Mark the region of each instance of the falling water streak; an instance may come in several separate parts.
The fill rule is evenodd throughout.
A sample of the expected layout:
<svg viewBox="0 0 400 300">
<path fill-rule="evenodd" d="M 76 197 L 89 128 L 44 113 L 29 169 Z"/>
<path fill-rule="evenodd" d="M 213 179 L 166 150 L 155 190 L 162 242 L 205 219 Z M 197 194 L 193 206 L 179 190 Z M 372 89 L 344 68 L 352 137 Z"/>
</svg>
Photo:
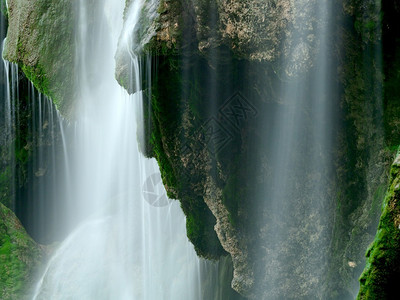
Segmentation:
<svg viewBox="0 0 400 300">
<path fill-rule="evenodd" d="M 65 131 L 65 127 L 64 127 L 66 123 L 60 115 L 58 111 L 57 112 L 57 119 L 59 123 L 58 125 L 60 130 L 61 138 L 63 149 L 64 168 L 65 172 L 65 178 L 66 186 L 65 191 L 67 195 L 67 199 L 71 199 L 71 193 L 72 185 L 70 179 L 71 178 L 70 165 L 69 155 L 67 141 Z"/>
<path fill-rule="evenodd" d="M 14 64 L 7 61 L 3 59 L 4 70 L 6 79 L 6 85 L 5 118 L 6 126 L 5 139 L 6 145 L 8 145 L 8 153 L 7 157 L 9 161 L 8 166 L 9 164 L 9 185 L 8 183 L 9 189 L 10 202 L 9 204 L 11 209 L 15 210 L 16 206 L 15 199 L 16 187 L 15 178 L 15 145 L 14 141 L 16 133 L 15 131 L 16 125 L 16 110 L 17 100 L 16 96 L 17 94 L 15 90 L 18 85 L 18 70 Z M 2 44 L 5 45 L 5 39 Z"/>
<path fill-rule="evenodd" d="M 57 194 L 57 181 L 56 160 L 56 151 L 55 144 L 56 138 L 54 130 L 54 111 L 50 102 L 49 107 L 49 121 L 50 135 L 51 141 L 53 141 L 51 145 L 51 153 L 52 173 L 52 188 L 51 195 L 52 193 L 52 198 L 55 199 Z M 52 215 L 56 215 L 56 207 L 57 206 L 53 205 L 53 209 L 51 212 Z"/>
<path fill-rule="evenodd" d="M 42 242 L 41 236 L 47 241 L 55 224 L 49 217 L 48 212 L 55 207 L 53 202 L 48 203 L 58 192 L 56 175 L 57 171 L 56 146 L 56 136 L 54 132 L 54 107 L 49 99 L 36 91 L 32 83 L 28 82 L 24 77 L 20 78 L 18 66 L 3 59 L 5 84 L 4 111 L 5 115 L 4 120 L 8 123 L 5 128 L 7 139 L 4 145 L 8 145 L 8 192 L 10 200 L 9 207 L 17 214 L 32 236 Z M 20 99 L 20 88 L 27 91 L 27 97 Z M 46 160 L 53 153 L 53 157 Z M 20 87 L 20 82 L 24 85 Z"/>
<path fill-rule="evenodd" d="M 289 241 L 294 238 L 293 233 L 298 226 L 303 226 L 305 221 L 314 212 L 320 210 L 315 207 L 306 207 L 312 204 L 306 201 L 303 208 L 307 213 L 303 220 L 292 218 L 284 222 L 279 221 L 281 217 L 293 216 L 296 208 L 289 204 L 296 189 L 294 179 L 299 180 L 292 164 L 296 164 L 297 151 L 303 149 L 301 137 L 310 133 L 312 137 L 308 146 L 308 150 L 315 149 L 317 144 L 327 144 L 326 136 L 327 130 L 326 124 L 327 102 L 324 96 L 327 85 L 327 39 L 329 27 L 325 24 L 319 24 L 316 30 L 316 38 L 319 42 L 319 53 L 316 68 L 320 70 L 317 78 L 322 81 L 320 87 L 318 82 L 312 85 L 317 87 L 313 90 L 315 103 L 311 103 L 306 94 L 306 89 L 309 85 L 309 79 L 303 74 L 284 79 L 280 88 L 281 101 L 276 114 L 273 135 L 271 139 L 274 143 L 271 154 L 271 167 L 274 171 L 274 175 L 269 184 L 268 195 L 263 195 L 269 199 L 267 211 L 271 212 L 272 225 L 275 229 L 270 233 L 267 248 L 274 267 L 267 271 L 271 287 L 277 287 L 288 283 L 284 281 L 291 277 L 295 274 L 279 274 L 278 270 L 289 273 L 285 258 L 273 256 L 280 253 L 279 247 L 289 247 L 288 251 L 294 251 Z M 322 274 L 324 258 L 322 260 L 321 270 L 310 270 L 315 263 L 310 255 L 302 255 L 305 249 L 301 249 L 297 255 L 302 258 L 296 261 L 298 267 L 294 270 L 298 279 L 307 274 L 322 279 L 317 274 Z M 309 170 L 321 170 L 326 162 L 315 156 L 315 151 L 309 152 L 302 160 L 308 160 L 310 164 L 305 164 Z M 313 15 L 321 16 L 328 14 L 327 1 L 318 1 L 317 6 L 313 8 Z M 297 32 L 295 28 L 290 28 L 292 34 L 290 38 L 294 44 L 302 40 L 304 32 Z M 317 185 L 304 197 L 311 200 L 313 197 L 317 197 L 323 189 Z M 310 107 L 313 114 L 311 128 L 307 130 L 312 132 L 304 132 L 305 128 L 308 128 L 306 114 Z M 291 58 L 286 58 L 282 63 L 281 69 L 290 71 Z M 296 17 L 295 23 L 301 29 L 304 16 L 294 13 Z M 297 58 L 296 63 L 303 60 L 307 61 L 307 57 Z M 294 9 L 303 9 L 300 2 L 299 6 L 295 3 Z M 323 207 L 325 199 L 320 199 Z M 315 117 L 315 113 L 322 114 Z M 324 23 L 326 18 L 321 17 Z M 322 254 L 326 249 L 321 249 Z"/>
<path fill-rule="evenodd" d="M 79 0 L 79 6 L 78 4 L 79 10 L 79 27 L 77 33 L 78 31 L 78 42 L 81 46 L 82 45 L 87 41 L 87 31 L 88 31 L 86 19 L 87 15 L 87 9 L 85 3 L 86 0 Z M 85 61 L 87 53 L 86 52 L 86 47 L 83 48 L 75 47 L 76 51 L 76 57 L 78 58 L 78 62 L 76 67 L 79 67 L 81 70 L 81 74 L 86 74 L 86 72 L 85 67 L 86 69 Z M 84 76 L 78 76 L 79 80 L 79 84 L 83 85 L 87 85 L 87 78 Z"/>
<path fill-rule="evenodd" d="M 329 75 L 331 71 L 329 65 L 329 42 L 328 37 L 332 36 L 332 5 L 331 1 L 322 0 L 324 1 L 318 1 L 315 15 L 320 16 L 321 24 L 316 30 L 319 38 L 319 47 L 316 62 L 315 80 L 313 84 L 311 109 L 315 122 L 312 126 L 312 145 L 318 148 L 312 150 L 310 166 L 312 172 L 316 174 L 321 174 L 321 178 L 317 179 L 313 185 L 311 193 L 320 198 L 319 204 L 322 209 L 314 208 L 310 201 L 306 207 L 306 211 L 311 211 L 315 210 L 320 214 L 328 210 L 328 195 L 326 191 L 327 180 L 326 180 L 333 168 L 332 159 L 330 154 L 332 143 L 332 135 L 329 131 L 332 127 L 334 112 L 329 110 L 333 98 L 330 94 L 330 87 L 333 83 Z M 325 282 L 324 275 L 327 274 L 328 248 L 320 250 L 322 254 L 322 260 L 320 265 L 319 278 L 319 282 Z M 334 220 L 328 216 L 320 222 L 324 224 L 331 224 Z M 324 246 L 328 246 L 331 236 L 329 236 Z M 305 264 L 313 264 L 310 257 Z M 317 234 L 316 229 L 311 234 Z"/>
<path fill-rule="evenodd" d="M 30 102 L 32 115 L 31 122 L 31 128 L 32 144 L 37 146 L 36 142 L 37 142 L 36 136 L 37 134 L 37 128 L 36 123 L 37 125 L 36 110 L 37 110 L 36 105 L 35 89 L 33 84 L 31 81 L 29 91 L 31 103 Z M 38 168 L 36 155 L 33 155 L 32 162 L 32 169 L 33 167 L 32 173 L 34 174 Z M 36 200 L 30 204 L 32 205 L 34 211 L 36 208 L 37 204 Z M 40 220 L 42 219 L 42 212 L 38 210 Z M 38 222 L 39 226 L 43 223 L 40 221 Z M 34 230 L 36 230 L 36 223 L 34 226 Z M 40 203 L 41 199 L 39 199 Z"/>
<path fill-rule="evenodd" d="M 301 105 L 297 106 L 296 100 L 303 99 L 302 91 L 297 84 L 289 83 L 289 85 L 282 88 L 282 93 L 285 103 L 281 105 L 278 116 L 273 139 L 275 141 L 271 161 L 273 165 L 274 175 L 269 193 L 268 198 L 271 199 L 268 210 L 270 210 L 274 218 L 274 225 L 278 226 L 274 229 L 270 238 L 269 244 L 272 248 L 271 252 L 275 255 L 279 252 L 276 246 L 284 242 L 284 238 L 288 238 L 288 224 L 283 229 L 277 225 L 277 220 L 283 216 L 287 215 L 287 211 L 286 204 L 288 200 L 288 191 L 294 187 L 289 184 L 289 174 L 287 170 L 291 161 L 291 157 L 295 144 L 296 131 L 300 128 L 300 124 L 297 124 L 299 111 L 298 110 Z M 270 274 L 271 286 L 279 286 L 280 282 L 280 277 L 284 274 L 278 274 L 273 270 L 269 270 Z M 278 269 L 282 269 L 285 262 L 278 258 L 274 258 L 277 259 Z"/>
<path fill-rule="evenodd" d="M 36 143 L 38 151 L 37 168 L 33 170 L 35 176 L 41 180 L 43 175 L 40 173 L 44 172 L 42 168 L 44 167 L 43 164 L 43 123 L 42 112 L 43 114 L 42 107 L 42 98 L 40 92 L 37 97 L 38 109 L 38 131 L 36 137 Z M 43 200 L 44 192 L 44 188 L 43 184 L 39 184 L 38 199 L 38 211 L 44 212 L 44 198 Z M 40 232 L 44 232 L 45 228 L 44 227 L 44 223 L 41 223 L 39 230 Z M 44 218 L 45 216 L 43 215 L 39 218 Z M 35 93 L 34 89 L 32 93 Z"/>
</svg>

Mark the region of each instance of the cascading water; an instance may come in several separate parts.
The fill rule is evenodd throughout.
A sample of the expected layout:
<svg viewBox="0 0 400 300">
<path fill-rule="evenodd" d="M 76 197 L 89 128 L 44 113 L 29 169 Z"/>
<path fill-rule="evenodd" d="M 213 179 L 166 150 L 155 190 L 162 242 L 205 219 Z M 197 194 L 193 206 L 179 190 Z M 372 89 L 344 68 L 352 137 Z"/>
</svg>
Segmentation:
<svg viewBox="0 0 400 300">
<path fill-rule="evenodd" d="M 213 281 L 204 289 L 204 273 L 218 281 L 223 275 L 224 263 L 219 264 L 200 260 L 186 237 L 185 218 L 178 203 L 167 200 L 156 161 L 146 159 L 139 153 L 137 141 L 138 132 L 136 120 L 140 120 L 142 94 L 140 90 L 138 58 L 132 55 L 133 75 L 138 92 L 130 96 L 119 86 L 113 76 L 115 67 L 114 55 L 122 26 L 122 17 L 125 1 L 104 0 L 89 5 L 86 0 L 79 3 L 78 40 L 77 54 L 79 59 L 78 72 L 79 89 L 78 114 L 75 125 L 71 124 L 69 128 L 74 127 L 72 135 L 67 135 L 62 131 L 67 178 L 65 182 L 67 193 L 66 213 L 69 221 L 67 228 L 80 221 L 80 225 L 55 251 L 35 289 L 32 299 L 224 299 L 220 288 Z M 134 0 L 130 17 L 131 27 L 135 28 L 142 2 Z"/>
<path fill-rule="evenodd" d="M 18 83 L 18 73 L 17 66 L 6 61 L 4 61 L 4 71 L 3 73 L 7 81 L 4 98 L 6 100 L 2 109 L 4 116 L 4 124 L 2 124 L 3 129 L 1 136 L 1 140 L 2 145 L 7 145 L 5 150 L 6 154 L 1 155 L 6 157 L 6 163 L 8 167 L 9 188 L 7 192 L 10 198 L 9 201 L 9 206 L 15 210 L 15 159 L 14 152 L 15 152 L 13 140 L 15 137 L 15 114 L 16 102 L 18 98 L 15 93 L 18 89 L 14 85 Z"/>
<path fill-rule="evenodd" d="M 20 71 L 17 65 L 4 60 L 4 107 L 0 110 L 4 116 L 2 120 L 1 149 L 3 161 L 2 168 L 4 179 L 8 180 L 7 184 L 1 183 L 8 188 L 2 192 L 3 201 L 16 212 L 25 226 L 29 228 L 31 234 L 39 243 L 48 243 L 57 239 L 64 235 L 61 223 L 64 190 L 58 188 L 63 181 L 67 178 L 64 173 L 67 163 L 59 160 L 62 149 L 60 149 L 61 132 L 66 125 L 62 118 L 55 109 L 50 99 L 37 92 L 32 83 L 28 82 L 24 76 L 20 76 Z M 55 203 L 54 199 L 60 200 Z M 20 92 L 25 96 L 21 97 Z"/>
<path fill-rule="evenodd" d="M 279 65 L 280 78 L 279 83 L 279 101 L 272 120 L 265 118 L 259 130 L 268 133 L 260 141 L 259 147 L 267 153 L 266 164 L 272 175 L 265 183 L 265 187 L 259 188 L 258 203 L 263 203 L 264 211 L 261 222 L 260 248 L 256 256 L 258 261 L 264 261 L 256 269 L 256 280 L 267 283 L 260 292 L 267 299 L 355 299 L 358 287 L 357 280 L 361 270 L 354 261 L 362 259 L 364 248 L 345 250 L 346 233 L 335 237 L 335 231 L 343 221 L 335 219 L 340 213 L 340 198 L 345 189 L 338 185 L 338 175 L 342 176 L 343 163 L 338 156 L 344 147 L 339 141 L 344 138 L 340 135 L 342 118 L 341 102 L 341 87 L 336 73 L 343 63 L 339 61 L 333 48 L 341 43 L 335 31 L 340 31 L 344 26 L 337 17 L 338 9 L 334 2 L 324 1 L 294 1 L 292 6 L 294 18 L 293 27 L 289 28 L 290 33 L 284 42 L 286 52 Z M 361 108 L 368 110 L 374 120 L 375 129 L 379 134 L 369 136 L 375 140 L 370 148 L 383 149 L 381 135 L 382 122 L 381 113 L 381 95 L 376 93 L 370 103 Z M 374 158 L 369 157 L 367 163 L 374 167 L 376 174 L 367 176 L 369 184 L 373 187 L 373 181 L 369 179 L 382 170 Z M 338 278 L 338 272 L 347 276 L 344 280 L 346 288 L 338 288 L 331 283 Z M 363 205 L 365 210 L 372 212 L 374 208 L 367 199 Z M 356 230 L 352 228 L 347 234 L 356 240 Z M 344 142 L 352 145 L 353 140 Z M 338 240 L 345 240 L 342 245 Z M 346 199 L 349 203 L 353 199 Z M 339 264 L 343 264 L 339 271 Z"/>
<path fill-rule="evenodd" d="M 322 22 L 316 26 L 315 37 L 318 41 L 318 50 L 315 60 L 316 67 L 310 77 L 301 76 L 301 61 L 308 61 L 312 50 L 302 43 L 306 21 L 303 14 L 297 13 L 295 23 L 299 24 L 300 30 L 292 27 L 290 39 L 299 44 L 282 64 L 286 77 L 280 88 L 282 103 L 276 113 L 278 117 L 274 121 L 273 139 L 275 143 L 268 147 L 271 152 L 271 168 L 275 170 L 273 180 L 264 195 L 270 200 L 267 207 L 271 214 L 271 227 L 268 231 L 266 250 L 270 254 L 266 261 L 268 267 L 266 272 L 271 286 L 280 287 L 287 285 L 301 289 L 302 282 L 296 282 L 296 278 L 316 278 L 308 283 L 313 286 L 313 293 L 306 296 L 321 298 L 319 287 L 326 273 L 327 256 L 329 243 L 329 221 L 322 218 L 328 210 L 329 201 L 324 186 L 328 186 L 326 180 L 331 169 L 330 146 L 332 136 L 330 132 L 332 126 L 330 118 L 334 118 L 334 111 L 327 113 L 333 97 L 329 98 L 329 71 L 327 63 L 328 46 L 326 37 L 329 33 L 330 17 L 329 1 L 319 1 L 314 4 L 296 3 L 293 8 L 299 12 L 303 9 L 311 10 L 310 15 L 319 17 Z M 295 296 L 289 292 L 284 296 L 290 298 Z M 298 259 L 294 260 L 290 257 L 295 253 Z"/>
</svg>

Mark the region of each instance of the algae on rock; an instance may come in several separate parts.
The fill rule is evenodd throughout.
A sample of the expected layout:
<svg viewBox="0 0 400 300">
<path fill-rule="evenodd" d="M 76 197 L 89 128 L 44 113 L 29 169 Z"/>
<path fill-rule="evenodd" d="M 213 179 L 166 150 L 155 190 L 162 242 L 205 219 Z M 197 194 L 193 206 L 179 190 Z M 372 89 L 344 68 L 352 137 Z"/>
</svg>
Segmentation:
<svg viewBox="0 0 400 300">
<path fill-rule="evenodd" d="M 398 151 L 390 172 L 389 185 L 384 198 L 382 208 L 382 213 L 374 242 L 370 246 L 366 254 L 367 258 L 367 263 L 363 273 L 360 278 L 360 290 L 357 298 L 361 300 L 372 299 L 398 299 L 397 285 L 400 280 L 400 221 L 399 223 L 400 209 L 398 201 L 400 194 L 400 153 Z M 391 152 L 399 146 L 400 142 L 399 130 L 400 118 L 399 104 L 400 100 L 399 79 L 400 61 L 400 24 L 398 20 L 400 16 L 400 7 L 397 2 L 387 1 L 382 1 L 382 37 L 384 80 L 383 78 L 384 108 L 384 133 L 386 149 Z M 369 21 L 370 27 L 374 23 Z"/>
<path fill-rule="evenodd" d="M 392 166 L 391 173 L 390 186 L 386 194 L 382 209 L 382 214 L 379 225 L 377 234 L 373 243 L 367 251 L 367 264 L 365 269 L 360 278 L 360 291 L 357 299 L 363 300 L 386 299 L 398 299 L 398 284 L 400 281 L 400 186 L 400 152 L 399 152 Z"/>
<path fill-rule="evenodd" d="M 12 211 L 7 208 L 0 203 L 0 298 L 5 300 L 24 299 L 28 294 L 28 290 L 34 282 L 36 273 L 35 272 L 43 257 L 43 249 L 37 244 L 33 240 L 26 232 L 21 224 Z"/>
</svg>

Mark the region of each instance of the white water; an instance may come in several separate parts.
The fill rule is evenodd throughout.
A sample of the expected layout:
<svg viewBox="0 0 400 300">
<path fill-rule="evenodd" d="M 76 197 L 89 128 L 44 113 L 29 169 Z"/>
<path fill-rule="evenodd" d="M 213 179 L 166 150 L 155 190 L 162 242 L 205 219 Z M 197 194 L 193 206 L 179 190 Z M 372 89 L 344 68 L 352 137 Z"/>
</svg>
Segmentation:
<svg viewBox="0 0 400 300">
<path fill-rule="evenodd" d="M 292 28 L 289 39 L 301 45 L 305 37 L 306 15 L 317 16 L 323 21 L 315 25 L 314 33 L 318 50 L 317 54 L 311 54 L 311 45 L 307 51 L 293 51 L 292 58 L 282 61 L 282 68 L 292 77 L 282 81 L 279 93 L 282 103 L 276 113 L 273 126 L 268 119 L 264 128 L 273 127 L 272 145 L 265 146 L 271 153 L 270 166 L 274 173 L 270 187 L 262 197 L 270 199 L 264 206 L 271 221 L 266 217 L 264 229 L 267 233 L 259 259 L 264 259 L 266 263 L 264 279 L 268 284 L 271 299 L 286 298 L 322 299 L 321 292 L 327 270 L 329 238 L 329 225 L 332 221 L 327 213 L 329 205 L 326 179 L 332 168 L 330 153 L 332 124 L 335 117 L 334 112 L 329 111 L 333 97 L 329 98 L 331 81 L 328 61 L 331 12 L 329 1 L 322 0 L 314 2 L 300 1 L 294 5 L 294 9 L 299 11 L 295 18 L 300 29 Z M 300 73 L 292 76 L 299 67 L 293 69 L 292 62 L 298 63 L 301 67 L 301 61 L 313 61 L 315 68 L 311 70 L 310 75 Z M 296 166 L 303 166 L 301 172 Z"/>
<path fill-rule="evenodd" d="M 5 98 L 3 110 L 4 114 L 4 120 L 3 131 L 1 135 L 3 145 L 8 145 L 8 150 L 6 155 L 8 162 L 9 170 L 8 174 L 9 188 L 8 192 L 11 197 L 11 203 L 9 203 L 11 209 L 15 210 L 15 202 L 12 198 L 14 197 L 15 193 L 15 155 L 14 157 L 15 147 L 13 141 L 15 134 L 15 129 L 14 125 L 16 116 L 16 111 L 15 109 L 18 98 L 15 92 L 17 89 L 14 84 L 18 84 L 18 76 L 17 67 L 15 64 L 11 64 L 7 61 L 3 60 L 4 66 L 4 74 L 7 81 L 5 94 L 4 96 Z"/>
<path fill-rule="evenodd" d="M 66 209 L 72 223 L 82 219 L 81 224 L 58 248 L 49 262 L 34 291 L 33 299 L 183 299 L 203 299 L 200 269 L 205 263 L 198 259 L 192 246 L 186 238 L 185 219 L 177 201 L 152 206 L 148 196 L 152 192 L 159 197 L 164 198 L 165 189 L 144 183 L 150 177 L 158 183 L 162 180 L 156 162 L 145 158 L 138 152 L 136 119 L 140 119 L 142 95 L 140 91 L 130 97 L 117 83 L 113 76 L 115 67 L 114 55 L 122 27 L 122 17 L 125 0 L 104 0 L 89 7 L 84 0 L 79 5 L 78 43 L 77 54 L 80 58 L 78 79 L 79 83 L 78 113 L 73 140 L 63 133 L 65 159 L 70 181 L 66 180 L 69 198 Z M 132 56 L 135 75 L 131 78 L 140 78 L 137 58 Z M 133 25 L 138 19 L 138 12 L 134 10 L 130 20 Z M 89 28 L 87 22 L 89 15 L 94 16 L 94 24 Z M 208 264 L 208 268 L 218 272 L 215 264 Z M 133 5 L 140 10 L 140 0 Z"/>
<path fill-rule="evenodd" d="M 8 188 L 3 191 L 2 197 L 5 196 L 4 202 L 17 213 L 34 238 L 41 244 L 54 239 L 60 223 L 58 204 L 63 202 L 63 191 L 57 189 L 59 181 L 63 181 L 65 176 L 61 175 L 60 171 L 67 168 L 67 164 L 57 161 L 58 142 L 56 137 L 58 133 L 65 125 L 62 119 L 56 111 L 50 100 L 36 91 L 32 83 L 26 86 L 27 80 L 19 77 L 19 71 L 18 66 L 3 59 L 4 85 L 1 122 L 1 135 L 2 154 L 4 159 L 2 169 L 7 179 L 7 184 L 1 183 Z M 19 97 L 20 89 L 24 90 L 24 97 Z M 23 85 L 19 86 L 22 79 Z"/>
</svg>

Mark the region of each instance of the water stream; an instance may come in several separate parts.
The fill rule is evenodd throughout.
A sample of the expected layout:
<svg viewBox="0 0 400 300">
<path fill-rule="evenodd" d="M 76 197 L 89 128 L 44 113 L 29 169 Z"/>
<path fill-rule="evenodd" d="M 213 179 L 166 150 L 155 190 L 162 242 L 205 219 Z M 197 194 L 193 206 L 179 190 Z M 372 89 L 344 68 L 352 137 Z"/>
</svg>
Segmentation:
<svg viewBox="0 0 400 300">
<path fill-rule="evenodd" d="M 220 268 L 218 263 L 206 262 L 197 257 L 193 247 L 186 238 L 185 218 L 177 201 L 171 201 L 166 197 L 156 161 L 144 158 L 138 149 L 137 136 L 141 136 L 138 132 L 137 120 L 141 120 L 142 91 L 129 96 L 118 84 L 114 78 L 115 61 L 114 56 L 122 27 L 122 17 L 125 1 L 104 0 L 88 6 L 87 1 L 79 1 L 78 42 L 77 52 L 79 59 L 77 79 L 79 83 L 78 115 L 75 123 L 69 125 L 69 132 L 73 132 L 72 137 L 61 130 L 64 150 L 67 176 L 70 180 L 65 181 L 68 197 L 65 212 L 72 224 L 81 223 L 56 249 L 35 289 L 33 299 L 206 299 L 206 293 L 202 287 L 202 272 L 217 276 Z M 133 78 L 140 78 L 138 58 L 132 55 Z M 134 10 L 130 20 L 133 28 L 138 18 L 138 12 Z M 141 1 L 136 1 L 133 6 L 137 10 L 141 9 Z M 215 292 L 212 299 L 218 299 L 223 296 Z M 92 26 L 88 27 L 88 19 L 92 20 Z M 140 87 L 138 80 L 135 86 Z"/>
</svg>

